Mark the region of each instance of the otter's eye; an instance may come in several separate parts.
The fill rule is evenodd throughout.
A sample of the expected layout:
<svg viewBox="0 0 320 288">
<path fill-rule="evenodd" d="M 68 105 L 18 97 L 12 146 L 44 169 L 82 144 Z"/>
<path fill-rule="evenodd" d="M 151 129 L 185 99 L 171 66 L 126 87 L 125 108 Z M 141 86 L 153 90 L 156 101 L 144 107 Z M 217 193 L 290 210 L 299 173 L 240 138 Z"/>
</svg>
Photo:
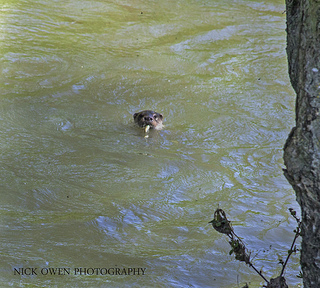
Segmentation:
<svg viewBox="0 0 320 288">
<path fill-rule="evenodd" d="M 153 115 L 154 119 L 157 119 L 158 118 L 156 114 Z"/>
<path fill-rule="evenodd" d="M 140 121 L 143 117 L 144 116 L 140 114 L 138 117 Z"/>
</svg>

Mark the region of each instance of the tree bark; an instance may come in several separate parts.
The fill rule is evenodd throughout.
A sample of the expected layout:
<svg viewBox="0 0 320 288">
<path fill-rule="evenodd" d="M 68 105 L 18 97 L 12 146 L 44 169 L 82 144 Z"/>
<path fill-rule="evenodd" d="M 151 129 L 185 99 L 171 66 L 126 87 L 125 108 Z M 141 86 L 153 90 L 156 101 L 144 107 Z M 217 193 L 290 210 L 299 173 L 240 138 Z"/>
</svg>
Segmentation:
<svg viewBox="0 0 320 288">
<path fill-rule="evenodd" d="M 296 102 L 296 125 L 291 131 L 284 147 L 284 161 L 286 168 L 283 172 L 295 191 L 297 200 L 301 207 L 301 216 L 302 224 L 301 228 L 302 236 L 302 242 L 300 263 L 303 275 L 303 279 L 304 287 L 320 288 L 320 117 L 319 113 L 320 105 L 320 0 L 286 0 L 287 32 L 287 51 L 290 81 L 297 95 Z"/>
</svg>

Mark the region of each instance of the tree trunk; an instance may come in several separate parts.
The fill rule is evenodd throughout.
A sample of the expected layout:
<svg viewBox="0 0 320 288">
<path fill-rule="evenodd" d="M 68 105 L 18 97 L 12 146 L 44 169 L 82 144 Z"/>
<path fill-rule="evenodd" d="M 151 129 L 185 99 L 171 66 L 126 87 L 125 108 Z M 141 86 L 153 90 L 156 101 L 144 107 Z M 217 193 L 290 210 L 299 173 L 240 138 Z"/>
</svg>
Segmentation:
<svg viewBox="0 0 320 288">
<path fill-rule="evenodd" d="M 302 233 L 302 245 L 300 262 L 303 275 L 303 279 L 304 287 L 320 287 L 320 117 L 319 113 L 320 105 L 320 0 L 286 0 L 287 30 L 287 52 L 289 67 L 289 74 L 292 85 L 297 95 L 296 102 L 296 127 L 293 128 L 286 142 L 284 149 L 284 162 L 287 169 L 284 170 L 284 174 L 296 193 L 297 200 L 301 207 Z"/>
</svg>

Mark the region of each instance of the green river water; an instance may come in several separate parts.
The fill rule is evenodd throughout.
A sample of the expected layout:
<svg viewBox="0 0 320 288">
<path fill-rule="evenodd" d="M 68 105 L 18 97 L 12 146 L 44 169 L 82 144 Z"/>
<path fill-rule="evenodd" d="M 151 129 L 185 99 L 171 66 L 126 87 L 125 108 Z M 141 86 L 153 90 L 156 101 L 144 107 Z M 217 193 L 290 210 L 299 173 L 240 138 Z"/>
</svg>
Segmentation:
<svg viewBox="0 0 320 288">
<path fill-rule="evenodd" d="M 282 148 L 294 122 L 295 95 L 290 84 L 287 71 L 284 3 L 278 0 L 262 1 L 238 0 L 233 1 L 207 0 L 156 1 L 152 0 L 30 1 L 1 0 L 0 7 L 0 188 L 1 195 L 0 214 L 1 239 L 0 287 L 242 287 L 247 281 L 251 288 L 260 287 L 265 283 L 254 271 L 230 256 L 227 238 L 217 233 L 208 222 L 212 220 L 215 209 L 219 207 L 225 210 L 237 234 L 242 237 L 252 252 L 253 262 L 268 278 L 277 276 L 281 269 L 278 260 L 285 257 L 294 235 L 295 222 L 287 210 L 292 207 L 300 213 L 293 190 L 282 174 Z M 163 113 L 165 128 L 145 138 L 144 132 L 133 124 L 132 114 L 144 109 L 152 109 Z M 294 255 L 288 265 L 285 276 L 290 287 L 300 287 L 298 255 Z"/>
</svg>

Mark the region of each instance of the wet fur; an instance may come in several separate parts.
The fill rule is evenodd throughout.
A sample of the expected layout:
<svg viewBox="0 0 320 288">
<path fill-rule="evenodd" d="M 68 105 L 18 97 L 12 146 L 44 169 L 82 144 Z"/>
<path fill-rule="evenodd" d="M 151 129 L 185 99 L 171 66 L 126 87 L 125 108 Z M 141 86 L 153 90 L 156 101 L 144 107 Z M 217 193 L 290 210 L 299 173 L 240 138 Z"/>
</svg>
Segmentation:
<svg viewBox="0 0 320 288">
<path fill-rule="evenodd" d="M 159 130 L 163 128 L 163 116 L 161 113 L 155 112 L 151 110 L 144 110 L 133 114 L 134 122 L 140 127 L 145 127 L 148 125 L 149 125 L 151 129 Z"/>
</svg>

